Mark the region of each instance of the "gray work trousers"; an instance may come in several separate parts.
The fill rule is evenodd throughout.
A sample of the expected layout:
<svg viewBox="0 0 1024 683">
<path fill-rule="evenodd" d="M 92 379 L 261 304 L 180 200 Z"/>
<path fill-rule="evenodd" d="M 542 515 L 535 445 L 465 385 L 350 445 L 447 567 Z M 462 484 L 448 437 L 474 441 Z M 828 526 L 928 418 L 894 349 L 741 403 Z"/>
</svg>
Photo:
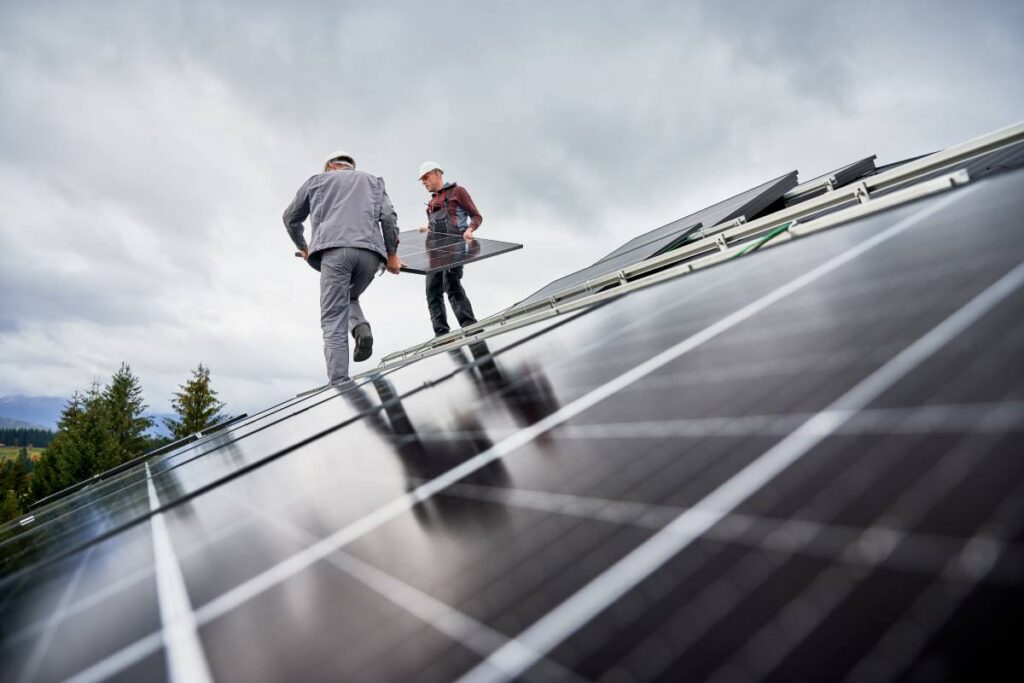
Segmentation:
<svg viewBox="0 0 1024 683">
<path fill-rule="evenodd" d="M 348 380 L 349 362 L 349 334 L 352 329 L 367 321 L 359 303 L 359 297 L 372 281 L 381 262 L 381 257 L 374 252 L 358 248 L 340 247 L 322 251 L 320 284 L 321 304 L 321 321 L 328 378 L 332 386 Z"/>
</svg>

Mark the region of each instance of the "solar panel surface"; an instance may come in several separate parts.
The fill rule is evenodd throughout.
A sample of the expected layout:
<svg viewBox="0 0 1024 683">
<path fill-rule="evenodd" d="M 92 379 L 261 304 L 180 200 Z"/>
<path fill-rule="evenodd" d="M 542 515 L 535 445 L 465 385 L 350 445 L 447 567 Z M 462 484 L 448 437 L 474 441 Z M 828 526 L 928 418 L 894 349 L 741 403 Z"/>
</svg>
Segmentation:
<svg viewBox="0 0 1024 683">
<path fill-rule="evenodd" d="M 287 402 L 212 436 L 44 507 L 33 524 L 4 541 L 0 601 L 0 679 L 162 678 L 199 658 L 215 679 L 277 680 L 286 678 L 464 680 L 551 679 L 622 680 L 981 677 L 987 667 L 1015 665 L 1015 625 L 1020 619 L 1024 523 L 1024 236 L 1019 229 L 1024 174 L 1006 174 L 623 297 L 566 321 L 550 322 L 388 371 L 344 392 L 329 390 Z M 185 596 L 171 589 L 178 571 Z"/>
<path fill-rule="evenodd" d="M 400 239 L 398 253 L 403 263 L 403 271 L 420 274 L 438 272 L 502 254 L 522 248 L 522 245 L 503 241 L 475 238 L 467 241 L 462 236 L 431 232 L 404 231 L 399 234 Z"/>
</svg>

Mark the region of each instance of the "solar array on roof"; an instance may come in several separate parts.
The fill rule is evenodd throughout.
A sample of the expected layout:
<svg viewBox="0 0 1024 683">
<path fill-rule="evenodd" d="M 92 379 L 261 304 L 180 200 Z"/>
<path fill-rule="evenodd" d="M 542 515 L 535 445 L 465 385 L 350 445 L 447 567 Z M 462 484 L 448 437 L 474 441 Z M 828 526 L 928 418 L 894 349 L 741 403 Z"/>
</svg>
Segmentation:
<svg viewBox="0 0 1024 683">
<path fill-rule="evenodd" d="M 822 215 L 823 197 L 806 200 L 816 212 L 780 232 L 768 217 L 721 232 L 722 250 L 639 274 L 615 297 L 602 292 L 563 311 L 490 327 L 360 378 L 345 390 L 326 389 L 290 400 L 44 504 L 29 523 L 6 526 L 0 545 L 0 679 L 25 681 L 126 679 L 219 680 L 657 680 L 980 679 L 992 670 L 1015 671 L 1024 569 L 1024 248 L 1024 170 L 967 181 L 965 172 L 929 179 L 933 165 L 917 159 L 921 183 L 880 196 L 875 189 L 904 176 L 870 178 Z"/>
<path fill-rule="evenodd" d="M 789 190 L 796 185 L 796 171 L 779 177 L 689 216 L 677 220 L 636 237 L 590 266 L 551 283 L 525 299 L 524 303 L 541 300 L 549 295 L 649 258 L 684 241 L 697 230 L 705 226 L 710 227 L 742 217 L 752 218 L 777 201 Z"/>
<path fill-rule="evenodd" d="M 785 194 L 784 199 L 788 206 L 835 189 L 848 184 L 876 170 L 874 162 L 876 156 L 872 156 L 853 162 L 831 172 L 801 183 Z"/>
<path fill-rule="evenodd" d="M 977 180 L 993 174 L 1021 167 L 1024 163 L 1024 141 L 1020 141 L 972 157 L 949 164 L 918 177 L 917 182 L 937 177 L 955 170 L 966 170 L 972 179 Z"/>
</svg>

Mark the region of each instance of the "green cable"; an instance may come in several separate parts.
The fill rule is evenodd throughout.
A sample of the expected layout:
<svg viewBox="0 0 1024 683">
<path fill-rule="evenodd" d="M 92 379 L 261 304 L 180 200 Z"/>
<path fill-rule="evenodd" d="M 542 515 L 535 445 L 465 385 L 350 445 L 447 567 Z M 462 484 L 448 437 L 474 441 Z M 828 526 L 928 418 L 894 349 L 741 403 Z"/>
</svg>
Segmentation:
<svg viewBox="0 0 1024 683">
<path fill-rule="evenodd" d="M 759 240 L 753 243 L 731 258 L 736 258 L 745 255 L 758 249 L 773 238 L 789 229 L 793 222 L 788 222 L 775 229 Z"/>
</svg>

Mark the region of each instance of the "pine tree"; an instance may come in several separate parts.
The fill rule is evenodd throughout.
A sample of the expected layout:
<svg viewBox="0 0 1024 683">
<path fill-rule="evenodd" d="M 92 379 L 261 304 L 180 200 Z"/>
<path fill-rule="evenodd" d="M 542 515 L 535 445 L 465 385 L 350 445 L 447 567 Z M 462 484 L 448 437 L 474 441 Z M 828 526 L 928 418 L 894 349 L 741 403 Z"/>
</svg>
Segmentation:
<svg viewBox="0 0 1024 683">
<path fill-rule="evenodd" d="M 85 395 L 79 397 L 80 412 L 69 425 L 67 429 L 59 432 L 48 450 L 52 450 L 60 442 L 56 464 L 62 484 L 61 488 L 80 482 L 117 464 L 119 453 L 118 445 L 113 436 L 108 408 L 103 393 L 95 382 Z"/>
<path fill-rule="evenodd" d="M 16 490 L 19 477 L 19 473 L 17 463 L 11 460 L 5 460 L 0 463 L 0 494 L 7 490 Z"/>
<path fill-rule="evenodd" d="M 201 363 L 192 373 L 192 378 L 180 387 L 181 391 L 175 392 L 171 405 L 177 415 L 177 419 L 169 418 L 164 419 L 166 427 L 171 431 L 176 440 L 203 430 L 229 418 L 220 412 L 226 404 L 216 399 L 217 393 L 210 387 L 210 370 Z"/>
<path fill-rule="evenodd" d="M 28 475 L 31 470 L 31 463 L 26 446 L 22 446 L 17 459 L 3 462 L 0 468 L 0 522 L 4 522 L 21 515 L 29 502 L 29 482 Z"/>
<path fill-rule="evenodd" d="M 63 488 L 62 481 L 57 463 L 60 457 L 51 444 L 41 455 L 36 463 L 31 477 L 30 492 L 32 500 L 39 500 Z M 54 443 L 58 442 L 55 437 Z"/>
<path fill-rule="evenodd" d="M 75 483 L 119 464 L 119 445 L 115 439 L 109 408 L 104 393 L 100 388 L 98 382 L 94 382 L 85 398 L 85 411 L 79 423 L 79 465 L 73 469 L 79 474 L 72 479 Z"/>
<path fill-rule="evenodd" d="M 28 452 L 27 447 L 23 446 L 19 450 L 18 458 L 12 463 L 13 467 L 13 479 L 11 488 L 21 497 L 26 491 L 28 482 L 28 475 L 31 470 L 31 461 L 28 456 Z"/>
<path fill-rule="evenodd" d="M 12 488 L 5 491 L 0 491 L 0 522 L 5 522 L 15 518 L 22 514 L 22 510 L 18 494 Z"/>
<path fill-rule="evenodd" d="M 23 472 L 27 475 L 33 471 L 34 467 L 34 463 L 30 456 L 27 445 L 22 445 L 18 454 L 18 463 Z"/>
<path fill-rule="evenodd" d="M 61 465 L 62 461 L 73 458 L 73 435 L 84 412 L 84 397 L 76 390 L 65 405 L 59 418 L 57 432 L 49 445 L 44 451 L 37 464 L 32 480 L 31 490 L 34 499 L 38 500 L 59 490 L 72 483 L 64 479 L 64 469 Z"/>
<path fill-rule="evenodd" d="M 77 422 L 84 411 L 84 398 L 80 392 L 76 390 L 65 405 L 58 420 L 58 434 L 64 432 L 70 431 Z"/>
<path fill-rule="evenodd" d="M 23 488 L 30 489 L 31 497 L 37 500 L 103 472 L 146 450 L 147 442 L 144 432 L 152 426 L 152 420 L 142 416 L 147 407 L 143 401 L 140 383 L 125 362 L 102 390 L 96 381 L 86 393 L 75 392 L 64 407 L 58 422 L 58 430 L 37 462 L 33 463 L 28 457 L 27 449 L 23 449 L 19 472 L 31 473 L 31 479 Z"/>
<path fill-rule="evenodd" d="M 148 406 L 143 402 L 142 391 L 138 378 L 132 374 L 130 367 L 124 362 L 103 391 L 112 436 L 116 446 L 115 464 L 120 464 L 144 452 L 148 446 L 144 434 L 153 424 L 152 418 L 142 416 Z"/>
</svg>

